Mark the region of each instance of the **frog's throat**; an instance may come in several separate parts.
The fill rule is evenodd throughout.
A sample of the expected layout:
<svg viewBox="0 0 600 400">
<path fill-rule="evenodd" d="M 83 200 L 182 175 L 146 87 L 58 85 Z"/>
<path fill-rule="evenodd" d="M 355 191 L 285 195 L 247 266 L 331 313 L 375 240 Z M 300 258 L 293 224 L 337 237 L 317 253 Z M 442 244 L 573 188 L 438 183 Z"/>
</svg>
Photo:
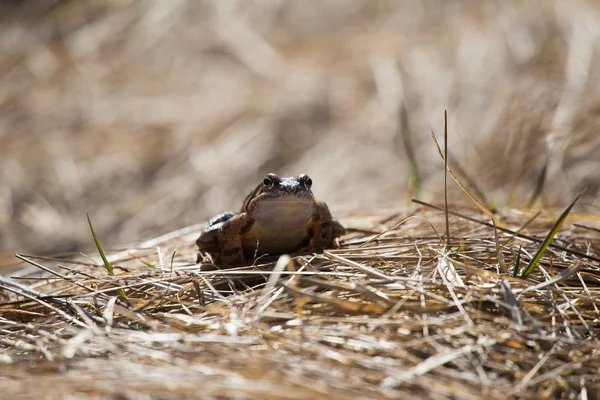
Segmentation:
<svg viewBox="0 0 600 400">
<path fill-rule="evenodd" d="M 263 229 L 275 231 L 280 231 L 300 229 L 308 225 L 314 213 L 314 203 L 307 199 L 295 199 L 278 199 L 263 200 L 255 205 L 252 210 L 251 215 Z"/>
</svg>

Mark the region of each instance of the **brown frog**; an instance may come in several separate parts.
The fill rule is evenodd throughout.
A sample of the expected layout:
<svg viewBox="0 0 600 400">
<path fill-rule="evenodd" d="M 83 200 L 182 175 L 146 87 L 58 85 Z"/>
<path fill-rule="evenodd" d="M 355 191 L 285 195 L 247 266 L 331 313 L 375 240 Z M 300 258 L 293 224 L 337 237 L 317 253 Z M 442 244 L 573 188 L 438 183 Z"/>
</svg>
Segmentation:
<svg viewBox="0 0 600 400">
<path fill-rule="evenodd" d="M 223 267 L 243 265 L 253 260 L 257 256 L 267 254 L 304 253 L 321 252 L 326 248 L 336 247 L 335 238 L 344 234 L 345 230 L 341 224 L 334 220 L 326 204 L 315 200 L 311 190 L 312 180 L 305 174 L 294 177 L 280 177 L 270 172 L 263 180 L 245 199 L 239 213 L 229 212 L 220 214 L 212 219 L 196 241 L 200 251 L 198 256 L 199 262 L 202 253 L 208 253 L 216 265 Z"/>
</svg>

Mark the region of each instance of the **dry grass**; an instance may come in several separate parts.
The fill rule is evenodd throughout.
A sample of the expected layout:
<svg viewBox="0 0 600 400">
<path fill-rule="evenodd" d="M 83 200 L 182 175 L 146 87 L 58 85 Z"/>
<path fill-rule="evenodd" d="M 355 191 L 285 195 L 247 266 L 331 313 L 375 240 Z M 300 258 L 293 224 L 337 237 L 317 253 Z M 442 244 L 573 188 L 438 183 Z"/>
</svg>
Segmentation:
<svg viewBox="0 0 600 400">
<path fill-rule="evenodd" d="M 78 397 L 177 398 L 399 398 L 408 396 L 437 399 L 446 398 L 566 397 L 595 398 L 599 392 L 600 276 L 600 232 L 582 227 L 598 221 L 598 215 L 573 215 L 547 251 L 537 269 L 527 280 L 512 277 L 518 249 L 522 247 L 520 266 L 525 267 L 559 213 L 546 211 L 514 236 L 534 212 L 509 211 L 497 216 L 505 231 L 497 231 L 482 224 L 451 215 L 451 244 L 445 246 L 443 213 L 429 208 L 419 208 L 399 227 L 390 231 L 408 216 L 403 212 L 377 216 L 348 215 L 341 220 L 351 229 L 340 249 L 313 256 L 294 257 L 291 263 L 259 262 L 252 267 L 206 272 L 193 263 L 199 225 L 143 243 L 140 247 L 108 256 L 117 276 L 109 277 L 100 261 L 64 261 L 24 256 L 33 266 L 18 274 L 22 287 L 3 281 L 4 299 L 0 306 L 1 392 L 7 396 L 62 398 L 67 392 Z M 454 210 L 465 216 L 485 220 L 485 216 L 466 208 Z M 118 287 L 124 290 L 127 299 L 116 296 Z"/>
</svg>

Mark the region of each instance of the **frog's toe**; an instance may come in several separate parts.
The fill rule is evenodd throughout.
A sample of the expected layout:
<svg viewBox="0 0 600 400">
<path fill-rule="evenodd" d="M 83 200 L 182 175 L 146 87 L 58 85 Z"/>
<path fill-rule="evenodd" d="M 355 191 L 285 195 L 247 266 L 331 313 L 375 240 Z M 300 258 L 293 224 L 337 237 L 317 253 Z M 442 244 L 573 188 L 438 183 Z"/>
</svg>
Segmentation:
<svg viewBox="0 0 600 400">
<path fill-rule="evenodd" d="M 204 262 L 215 263 L 216 260 L 217 262 L 219 257 L 218 254 L 205 251 L 198 251 L 196 261 L 197 264 L 200 264 Z"/>
</svg>

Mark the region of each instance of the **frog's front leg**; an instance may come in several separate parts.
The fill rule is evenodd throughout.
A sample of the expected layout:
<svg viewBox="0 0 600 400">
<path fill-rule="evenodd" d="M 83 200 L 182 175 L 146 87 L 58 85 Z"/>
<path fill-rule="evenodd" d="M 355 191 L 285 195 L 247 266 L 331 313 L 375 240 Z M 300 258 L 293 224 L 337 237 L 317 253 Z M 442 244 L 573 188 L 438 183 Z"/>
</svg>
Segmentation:
<svg viewBox="0 0 600 400">
<path fill-rule="evenodd" d="M 245 213 L 230 216 L 224 221 L 210 225 L 201 235 L 196 242 L 199 248 L 200 252 L 206 252 L 211 255 L 216 265 L 223 267 L 231 267 L 245 264 L 246 260 L 244 256 L 242 241 L 244 235 L 248 233 L 255 221 Z"/>
<path fill-rule="evenodd" d="M 315 215 L 309 231 L 311 235 L 309 244 L 300 251 L 303 252 L 313 252 L 322 253 L 324 249 L 335 247 L 335 238 L 344 234 L 346 229 L 338 222 L 334 220 L 327 206 L 324 202 L 317 202 Z"/>
</svg>

